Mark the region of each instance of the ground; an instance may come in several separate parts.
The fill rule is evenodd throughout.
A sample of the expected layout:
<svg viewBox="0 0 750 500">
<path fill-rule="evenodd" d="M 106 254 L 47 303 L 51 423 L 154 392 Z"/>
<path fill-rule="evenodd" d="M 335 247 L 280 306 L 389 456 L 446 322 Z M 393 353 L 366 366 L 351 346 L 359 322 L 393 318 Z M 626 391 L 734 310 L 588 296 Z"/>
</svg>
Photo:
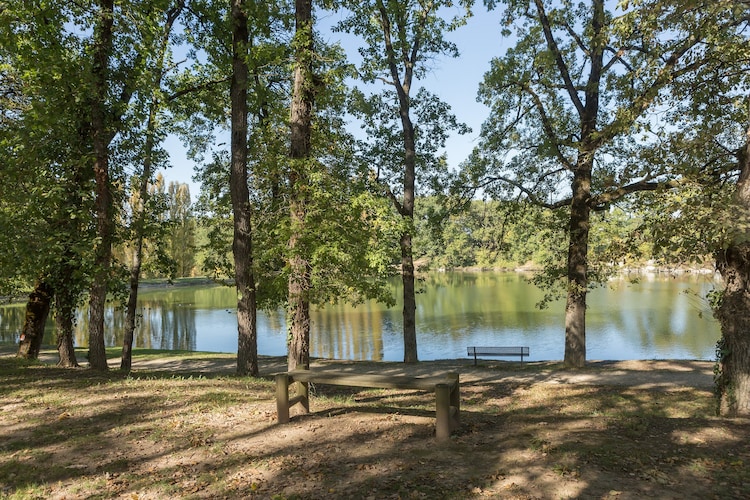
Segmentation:
<svg viewBox="0 0 750 500">
<path fill-rule="evenodd" d="M 431 498 L 750 498 L 749 421 L 714 417 L 711 361 L 647 361 L 591 362 L 586 369 L 570 371 L 553 362 L 526 363 L 462 360 L 423 362 L 416 364 L 315 360 L 312 369 L 421 375 L 458 371 L 462 386 L 462 425 L 447 444 L 434 439 L 434 395 L 405 390 L 368 390 L 318 386 L 312 390 L 311 414 L 294 416 L 290 424 L 277 425 L 271 375 L 285 369 L 285 359 L 261 357 L 261 380 L 234 376 L 234 359 L 229 355 L 135 356 L 131 375 L 114 370 L 107 374 L 18 363 L 7 351 L 0 359 L 4 387 L 0 393 L 0 465 L 0 495 L 9 498 L 278 498 Z M 42 360 L 54 364 L 54 353 L 46 352 Z"/>
</svg>

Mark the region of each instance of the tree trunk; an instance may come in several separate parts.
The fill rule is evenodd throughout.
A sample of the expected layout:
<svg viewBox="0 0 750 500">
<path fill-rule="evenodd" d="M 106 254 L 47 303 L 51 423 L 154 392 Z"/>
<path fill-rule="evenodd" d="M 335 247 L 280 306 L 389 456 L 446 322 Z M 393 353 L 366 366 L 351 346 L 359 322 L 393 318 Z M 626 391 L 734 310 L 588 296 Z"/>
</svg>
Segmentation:
<svg viewBox="0 0 750 500">
<path fill-rule="evenodd" d="M 571 208 L 569 231 L 569 247 L 567 265 L 567 280 L 568 284 L 565 314 L 565 342 L 564 365 L 568 367 L 582 368 L 586 361 L 586 338 L 585 327 L 588 262 L 587 258 L 590 218 L 590 210 L 588 204 L 591 170 L 584 169 L 576 174 L 572 185 L 573 197 Z"/>
<path fill-rule="evenodd" d="M 303 236 L 305 229 L 307 204 L 305 190 L 309 158 L 311 154 L 312 120 L 312 112 L 314 101 L 314 84 L 312 70 L 312 65 L 314 54 L 313 37 L 312 0 L 295 0 L 296 29 L 294 46 L 295 57 L 294 83 L 290 114 L 291 140 L 290 149 L 291 169 L 289 177 L 291 233 L 289 241 L 290 261 L 289 259 L 290 273 L 288 285 L 288 301 L 289 341 L 288 366 L 290 370 L 298 367 L 309 368 L 310 332 L 310 315 L 309 294 L 311 287 L 310 266 L 303 243 Z"/>
<path fill-rule="evenodd" d="M 233 51 L 233 65 L 230 95 L 231 103 L 231 164 L 230 187 L 234 221 L 233 250 L 237 296 L 238 344 L 237 363 L 237 374 L 257 377 L 259 373 L 257 354 L 256 296 L 253 270 L 251 217 L 247 165 L 248 108 L 247 104 L 248 68 L 247 57 L 249 37 L 247 19 L 244 9 L 244 0 L 232 0 Z"/>
<path fill-rule="evenodd" d="M 287 319 L 289 323 L 289 336 L 288 369 L 292 370 L 297 368 L 309 369 L 310 363 L 310 308 L 307 296 L 309 292 L 309 281 L 305 276 L 308 266 L 305 260 L 300 258 L 293 258 L 291 265 L 291 275 L 289 280 L 288 291 L 289 299 Z"/>
<path fill-rule="evenodd" d="M 745 149 L 739 154 L 740 174 L 736 189 L 736 201 L 740 224 L 728 248 L 718 251 L 716 255 L 716 265 L 724 281 L 725 287 L 716 315 L 721 325 L 721 338 L 717 347 L 718 361 L 716 381 L 716 393 L 719 400 L 719 411 L 724 416 L 750 416 L 750 235 L 743 223 L 750 217 L 750 129 L 748 129 Z"/>
<path fill-rule="evenodd" d="M 400 38 L 405 38 L 407 31 L 406 20 L 397 16 L 395 24 L 391 22 L 389 11 L 384 2 L 379 0 L 377 4 L 385 47 L 385 53 L 392 82 L 399 101 L 399 115 L 401 123 L 404 152 L 403 163 L 404 172 L 403 179 L 403 200 L 400 204 L 394 196 L 393 202 L 402 217 L 406 219 L 408 230 L 401 235 L 400 243 L 402 259 L 401 265 L 403 288 L 403 317 L 404 363 L 417 363 L 415 272 L 413 259 L 412 242 L 415 197 L 416 159 L 416 145 L 414 128 L 410 114 L 410 95 L 414 69 L 418 62 L 420 38 L 416 38 L 407 60 L 403 60 L 403 54 L 396 54 L 391 37 L 391 31 L 394 27 Z M 403 80 L 399 74 L 399 65 L 401 61 L 404 65 Z"/>
<path fill-rule="evenodd" d="M 598 137 L 597 123 L 599 112 L 599 97 L 603 67 L 603 56 L 606 49 L 606 38 L 602 34 L 605 27 L 606 19 L 603 0 L 592 0 L 592 10 L 590 60 L 588 79 L 585 91 L 585 99 L 579 112 L 581 131 L 581 144 L 573 176 L 571 209 L 569 225 L 569 247 L 567 265 L 567 296 L 565 314 L 565 344 L 564 363 L 566 367 L 583 368 L 586 362 L 586 302 L 588 282 L 588 250 L 590 223 L 590 208 L 591 186 L 594 158 L 598 148 Z M 570 88 L 570 95 L 576 95 L 579 90 Z"/>
<path fill-rule="evenodd" d="M 130 272 L 129 291 L 126 312 L 120 370 L 130 371 L 132 365 L 132 351 L 136 318 L 136 311 L 142 260 L 145 224 L 149 199 L 149 182 L 151 178 L 157 114 L 160 104 L 157 93 L 161 86 L 165 53 L 169 44 L 169 39 L 174 23 L 184 7 L 184 1 L 180 1 L 167 11 L 165 25 L 157 60 L 153 69 L 154 77 L 147 124 L 143 158 L 143 167 L 139 189 L 139 204 L 135 211 L 135 249 Z"/>
<path fill-rule="evenodd" d="M 126 371 L 130 371 L 132 366 L 132 351 L 134 339 L 134 332 L 136 324 L 137 302 L 138 297 L 143 241 L 143 237 L 141 233 L 136 236 L 136 246 L 133 258 L 132 266 L 130 272 L 128 301 L 126 307 L 126 314 L 124 327 L 120 369 Z"/>
<path fill-rule="evenodd" d="M 56 335 L 56 341 L 59 357 L 58 366 L 65 367 L 79 367 L 75 354 L 73 337 L 74 325 L 75 301 L 59 293 L 55 297 L 55 313 Z"/>
<path fill-rule="evenodd" d="M 99 0 L 99 12 L 94 28 L 94 38 L 92 76 L 93 94 L 91 98 L 92 136 L 96 190 L 95 208 L 99 241 L 95 253 L 95 271 L 90 293 L 89 367 L 96 370 L 108 370 L 104 336 L 104 315 L 111 263 L 113 228 L 113 207 L 109 169 L 109 149 L 110 135 L 107 128 L 106 109 L 109 58 L 112 49 L 113 29 L 113 0 Z"/>
<path fill-rule="evenodd" d="M 416 329 L 416 303 L 415 280 L 415 269 L 413 261 L 412 248 L 412 237 L 409 233 L 402 235 L 400 242 L 402 259 L 403 308 L 404 363 L 418 363 Z"/>
<path fill-rule="evenodd" d="M 402 259 L 403 298 L 404 304 L 403 313 L 404 363 L 418 363 L 416 328 L 416 308 L 415 271 L 412 248 L 412 231 L 403 234 L 400 240 Z M 404 165 L 402 217 L 407 218 L 407 227 L 413 228 L 415 197 L 416 151 L 414 128 L 409 113 L 409 100 L 405 93 L 399 93 L 400 101 L 400 114 L 402 123 L 404 146 Z"/>
<path fill-rule="evenodd" d="M 38 281 L 27 302 L 23 329 L 20 336 L 19 349 L 16 356 L 27 359 L 37 359 L 42 345 L 46 321 L 49 313 L 53 291 L 44 281 Z"/>
</svg>

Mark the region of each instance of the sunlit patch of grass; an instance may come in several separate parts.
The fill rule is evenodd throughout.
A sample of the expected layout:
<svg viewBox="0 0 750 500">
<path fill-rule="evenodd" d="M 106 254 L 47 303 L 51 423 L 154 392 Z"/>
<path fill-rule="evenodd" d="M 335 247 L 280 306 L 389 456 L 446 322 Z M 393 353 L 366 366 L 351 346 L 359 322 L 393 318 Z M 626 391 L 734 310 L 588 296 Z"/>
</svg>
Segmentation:
<svg viewBox="0 0 750 500">
<path fill-rule="evenodd" d="M 312 397 L 321 404 L 326 405 L 352 405 L 356 403 L 354 394 L 336 393 L 331 393 L 327 394 L 323 393 L 317 393 L 315 394 L 311 394 L 311 398 Z"/>
<path fill-rule="evenodd" d="M 6 487 L 0 482 L 0 493 L 5 500 L 46 500 L 50 495 L 50 490 L 48 486 L 43 484 L 29 484 L 16 488 Z"/>
</svg>

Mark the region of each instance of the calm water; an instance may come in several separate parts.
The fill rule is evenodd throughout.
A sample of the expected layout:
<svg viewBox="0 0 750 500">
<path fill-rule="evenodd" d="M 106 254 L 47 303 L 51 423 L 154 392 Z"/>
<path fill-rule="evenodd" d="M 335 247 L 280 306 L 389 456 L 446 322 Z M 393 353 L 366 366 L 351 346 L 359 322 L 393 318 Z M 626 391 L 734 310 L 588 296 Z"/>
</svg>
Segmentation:
<svg viewBox="0 0 750 500">
<path fill-rule="evenodd" d="M 466 357 L 466 347 L 473 345 L 523 345 L 531 347 L 531 360 L 560 360 L 564 353 L 563 302 L 554 303 L 542 311 L 534 306 L 543 297 L 540 291 L 516 273 L 441 273 L 428 275 L 422 285 L 423 292 L 418 295 L 417 323 L 419 358 L 424 360 Z M 714 359 L 714 346 L 719 336 L 719 329 L 703 297 L 714 285 L 712 278 L 704 276 L 672 277 L 647 274 L 636 285 L 626 280 L 618 280 L 590 293 L 587 317 L 587 359 Z M 227 352 L 236 352 L 235 294 L 233 289 L 219 286 L 149 288 L 141 291 L 139 304 L 141 317 L 135 340 L 136 347 Z M 401 304 L 389 309 L 373 302 L 357 307 L 338 305 L 314 311 L 312 317 L 311 354 L 316 357 L 399 361 L 403 359 Z M 285 319 L 283 311 L 258 313 L 259 355 L 286 355 Z M 16 342 L 23 321 L 24 305 L 0 306 L 0 342 Z M 122 345 L 123 310 L 110 308 L 107 313 L 107 346 Z M 85 346 L 87 342 L 87 314 L 80 312 L 75 345 Z M 52 343 L 52 332 L 49 324 L 46 342 Z M 400 295 L 400 287 L 394 282 L 394 293 Z"/>
</svg>

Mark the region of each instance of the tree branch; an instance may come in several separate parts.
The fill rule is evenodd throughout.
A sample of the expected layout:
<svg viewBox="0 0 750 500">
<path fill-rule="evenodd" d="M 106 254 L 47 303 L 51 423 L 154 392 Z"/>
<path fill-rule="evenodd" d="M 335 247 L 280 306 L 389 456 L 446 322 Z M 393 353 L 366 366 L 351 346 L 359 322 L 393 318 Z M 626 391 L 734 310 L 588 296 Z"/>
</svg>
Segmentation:
<svg viewBox="0 0 750 500">
<path fill-rule="evenodd" d="M 671 179 L 659 182 L 652 182 L 648 176 L 646 178 L 624 186 L 603 193 L 596 196 L 592 196 L 589 200 L 589 205 L 592 210 L 599 211 L 605 210 L 612 203 L 632 193 L 648 191 L 654 191 L 658 189 L 674 189 L 685 183 L 683 181 Z"/>
<path fill-rule="evenodd" d="M 572 199 L 568 198 L 552 203 L 541 201 L 533 190 L 514 180 L 503 176 L 491 176 L 493 177 L 488 177 L 482 182 L 477 184 L 472 188 L 476 190 L 497 182 L 502 182 L 511 186 L 517 189 L 527 197 L 532 204 L 553 210 L 561 208 L 569 205 Z"/>
<path fill-rule="evenodd" d="M 551 121 L 547 115 L 544 104 L 539 96 L 534 91 L 531 87 L 521 82 L 517 82 L 522 88 L 532 99 L 539 113 L 545 133 L 550 139 L 553 145 L 556 157 L 564 166 L 570 170 L 573 170 L 573 165 L 563 153 L 559 146 L 564 143 L 557 138 L 554 128 Z"/>
<path fill-rule="evenodd" d="M 565 84 L 565 87 L 571 100 L 578 112 L 579 116 L 583 117 L 585 112 L 583 103 L 581 101 L 570 75 L 569 70 L 562 56 L 562 54 L 553 35 L 551 28 L 550 21 L 546 14 L 542 0 L 534 0 L 544 32 L 548 47 L 555 57 L 556 64 Z"/>
<path fill-rule="evenodd" d="M 197 85 L 180 90 L 168 96 L 166 100 L 170 102 L 190 93 L 208 89 L 220 84 L 229 82 L 231 80 L 230 76 L 222 79 L 205 82 Z"/>
</svg>

